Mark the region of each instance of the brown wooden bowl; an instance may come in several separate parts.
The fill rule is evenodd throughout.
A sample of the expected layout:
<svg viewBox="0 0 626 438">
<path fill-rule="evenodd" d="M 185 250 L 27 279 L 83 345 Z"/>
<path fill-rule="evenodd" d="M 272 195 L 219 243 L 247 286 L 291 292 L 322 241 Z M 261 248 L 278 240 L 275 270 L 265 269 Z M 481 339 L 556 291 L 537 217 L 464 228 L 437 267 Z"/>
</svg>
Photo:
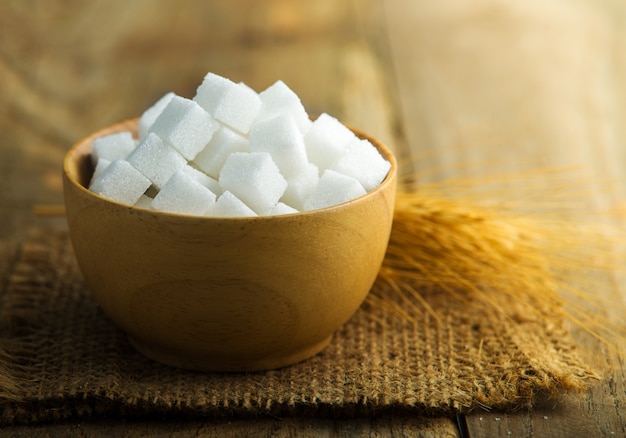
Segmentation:
<svg viewBox="0 0 626 438">
<path fill-rule="evenodd" d="M 333 333 L 352 316 L 364 300 L 376 277 L 385 254 L 393 218 L 397 173 L 397 164 L 391 152 L 380 142 L 356 130 L 356 134 L 371 141 L 391 164 L 391 170 L 380 186 L 360 198 L 329 208 L 283 216 L 227 218 L 196 217 L 155 211 L 123 205 L 99 196 L 87 189 L 93 170 L 90 159 L 91 144 L 95 138 L 122 131 L 136 132 L 137 119 L 109 126 L 78 142 L 67 154 L 64 161 L 64 193 L 69 230 L 77 261 L 89 288 L 107 315 L 125 332 L 136 349 L 148 357 L 165 364 L 190 369 L 213 371 L 249 371 L 282 367 L 305 359 L 321 351 L 329 342 Z"/>
</svg>

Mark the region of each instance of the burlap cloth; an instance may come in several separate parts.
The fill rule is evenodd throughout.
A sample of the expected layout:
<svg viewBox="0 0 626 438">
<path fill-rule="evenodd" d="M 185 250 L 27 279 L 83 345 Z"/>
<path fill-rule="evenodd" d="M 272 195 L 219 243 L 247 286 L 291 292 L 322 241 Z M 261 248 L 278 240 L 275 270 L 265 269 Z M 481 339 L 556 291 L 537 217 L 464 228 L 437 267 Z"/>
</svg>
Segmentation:
<svg viewBox="0 0 626 438">
<path fill-rule="evenodd" d="M 360 414 L 401 407 L 423 414 L 448 414 L 482 407 L 509 410 L 531 406 L 539 394 L 582 388 L 591 374 L 575 355 L 573 343 L 555 315 L 512 322 L 479 302 L 458 303 L 439 291 L 424 291 L 424 298 L 440 317 L 436 319 L 426 310 L 413 323 L 368 301 L 334 337 L 331 345 L 320 354 L 299 364 L 272 371 L 236 374 L 191 372 L 155 364 L 134 351 L 123 334 L 103 315 L 83 283 L 66 232 L 38 230 L 22 241 L 0 246 L 2 258 L 10 263 L 1 269 L 2 293 L 0 300 L 0 424 L 9 424 L 109 416 L 271 414 Z"/>
</svg>

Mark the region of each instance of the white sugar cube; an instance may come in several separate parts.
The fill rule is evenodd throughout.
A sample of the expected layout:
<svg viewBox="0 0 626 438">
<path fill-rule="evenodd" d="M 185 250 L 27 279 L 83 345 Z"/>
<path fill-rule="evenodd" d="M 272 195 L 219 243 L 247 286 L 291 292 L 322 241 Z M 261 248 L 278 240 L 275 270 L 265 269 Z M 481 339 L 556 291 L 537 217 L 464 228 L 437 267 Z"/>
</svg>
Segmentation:
<svg viewBox="0 0 626 438">
<path fill-rule="evenodd" d="M 178 96 L 174 96 L 151 126 L 149 131 L 155 133 L 172 146 L 186 159 L 191 160 L 208 144 L 219 125 L 205 110 L 192 100 Z"/>
<path fill-rule="evenodd" d="M 257 216 L 257 213 L 251 209 L 242 201 L 230 192 L 228 191 L 224 191 L 217 200 L 215 204 L 204 214 L 208 216 L 221 217 L 248 217 Z"/>
<path fill-rule="evenodd" d="M 140 207 L 190 215 L 243 216 L 288 214 L 327 207 L 351 200 L 378 186 L 388 173 L 391 165 L 369 141 L 359 139 L 350 129 L 335 118 L 325 113 L 312 122 L 299 97 L 280 79 L 259 93 L 242 82 L 237 83 L 213 73 L 207 73 L 192 100 L 168 92 L 141 114 L 138 124 L 138 141 L 128 131 L 94 139 L 91 157 L 94 170 L 90 184 L 92 191 L 116 201 Z"/>
<path fill-rule="evenodd" d="M 288 179 L 304 171 L 308 163 L 304 140 L 297 126 L 292 118 L 284 113 L 272 118 L 256 122 L 250 130 L 249 139 L 251 152 L 266 152 L 270 154 L 278 166 L 283 176 Z"/>
<path fill-rule="evenodd" d="M 98 179 L 111 162 L 112 161 L 102 158 L 100 158 L 97 163 L 94 170 L 90 183 L 90 185 Z"/>
<path fill-rule="evenodd" d="M 136 143 L 130 132 L 120 132 L 95 139 L 92 146 L 91 157 L 93 166 L 95 166 L 100 158 L 105 159 L 111 162 L 121 159 L 125 159 L 132 152 L 136 145 Z"/>
<path fill-rule="evenodd" d="M 379 151 L 367 140 L 357 139 L 349 144 L 341 158 L 333 165 L 333 170 L 356 179 L 360 182 L 363 187 L 368 191 L 372 190 L 380 184 L 387 174 L 391 166 L 389 162 L 383 158 Z"/>
<path fill-rule="evenodd" d="M 281 201 L 302 211 L 304 202 L 311 192 L 317 185 L 319 180 L 319 172 L 317 167 L 311 163 L 307 163 L 307 165 L 303 171 L 289 179 L 287 188 L 281 198 Z"/>
<path fill-rule="evenodd" d="M 151 207 L 157 210 L 182 214 L 197 215 L 202 215 L 215 203 L 216 195 L 186 172 L 182 169 L 175 172 L 151 202 Z"/>
<path fill-rule="evenodd" d="M 162 187 L 176 171 L 184 167 L 187 162 L 184 157 L 171 146 L 166 143 L 157 135 L 151 131 L 138 145 L 134 151 L 129 156 L 127 161 L 137 169 L 150 180 L 158 188 Z"/>
<path fill-rule="evenodd" d="M 220 170 L 229 155 L 234 152 L 249 152 L 249 144 L 246 138 L 225 126 L 221 126 L 204 149 L 200 151 L 193 161 L 196 166 L 207 174 L 218 179 Z"/>
<path fill-rule="evenodd" d="M 216 179 L 213 178 L 201 171 L 196 169 L 189 165 L 187 165 L 182 169 L 191 176 L 218 196 L 223 192 L 223 190 Z"/>
<path fill-rule="evenodd" d="M 90 185 L 90 190 L 102 196 L 121 203 L 129 205 L 134 205 L 138 200 L 151 185 L 151 181 L 125 160 L 116 160 L 106 167 L 101 176 Z"/>
<path fill-rule="evenodd" d="M 245 85 L 239 84 L 235 84 L 229 91 L 225 97 L 222 104 L 215 108 L 214 115 L 216 119 L 243 134 L 247 134 L 256 118 L 261 105 L 261 101 L 257 93 Z"/>
<path fill-rule="evenodd" d="M 147 209 L 151 209 L 151 203 L 153 199 L 145 194 L 144 193 L 134 205 L 137 207 Z"/>
<path fill-rule="evenodd" d="M 175 95 L 173 92 L 168 92 L 163 96 L 155 103 L 145 111 L 143 113 L 139 120 L 138 125 L 138 130 L 139 138 L 141 139 L 145 138 L 148 133 L 149 129 L 160 114 L 167 105 Z"/>
<path fill-rule="evenodd" d="M 287 181 L 284 179 L 269 153 L 261 152 L 252 153 L 236 152 L 229 156 L 221 170 L 218 181 L 221 186 L 239 198 L 259 215 L 265 214 L 273 208 L 282 196 L 287 186 Z"/>
<path fill-rule="evenodd" d="M 309 161 L 317 165 L 321 172 L 332 167 L 335 163 L 343 154 L 347 146 L 357 138 L 355 134 L 338 120 L 330 115 L 323 113 L 315 120 L 305 135 L 304 140 Z"/>
<path fill-rule="evenodd" d="M 243 134 L 247 134 L 257 116 L 258 112 L 261 107 L 261 100 L 258 94 L 245 84 L 237 83 L 212 73 L 208 73 L 205 77 L 202 84 L 198 88 L 194 100 L 198 103 L 217 120 L 237 131 Z"/>
<path fill-rule="evenodd" d="M 212 113 L 219 104 L 228 90 L 234 84 L 231 80 L 211 72 L 209 72 L 204 76 L 202 83 L 198 86 L 194 100 L 208 112 Z"/>
<path fill-rule="evenodd" d="M 288 87 L 283 81 L 279 80 L 264 90 L 259 95 L 262 105 L 256 120 L 262 120 L 274 117 L 281 114 L 288 114 L 293 118 L 302 134 L 306 133 L 310 127 L 312 123 L 300 99 L 295 92 Z"/>
<path fill-rule="evenodd" d="M 280 202 L 278 202 L 276 206 L 269 211 L 268 215 L 280 215 L 297 213 L 300 211 L 284 203 Z"/>
<path fill-rule="evenodd" d="M 331 170 L 325 170 L 320 179 L 318 184 L 304 204 L 304 210 L 307 211 L 324 208 L 342 203 L 356 198 L 365 194 L 365 190 L 357 180 L 353 178 Z"/>
</svg>

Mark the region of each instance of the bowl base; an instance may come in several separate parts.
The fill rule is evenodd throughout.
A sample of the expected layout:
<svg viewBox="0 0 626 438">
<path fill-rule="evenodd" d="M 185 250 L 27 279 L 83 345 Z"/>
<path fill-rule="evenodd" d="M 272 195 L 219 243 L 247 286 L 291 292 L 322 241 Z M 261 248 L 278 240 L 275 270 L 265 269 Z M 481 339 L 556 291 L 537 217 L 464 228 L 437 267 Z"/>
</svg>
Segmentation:
<svg viewBox="0 0 626 438">
<path fill-rule="evenodd" d="M 209 355 L 205 356 L 198 355 L 192 356 L 186 356 L 178 350 L 170 350 L 148 344 L 138 339 L 128 335 L 129 343 L 140 353 L 148 358 L 165 365 L 196 371 L 223 372 L 245 372 L 275 369 L 301 362 L 319 353 L 326 348 L 332 339 L 332 335 L 319 342 L 301 349 L 294 352 L 289 352 L 279 356 L 275 356 L 248 358 L 242 357 L 237 358 L 219 357 Z"/>
</svg>

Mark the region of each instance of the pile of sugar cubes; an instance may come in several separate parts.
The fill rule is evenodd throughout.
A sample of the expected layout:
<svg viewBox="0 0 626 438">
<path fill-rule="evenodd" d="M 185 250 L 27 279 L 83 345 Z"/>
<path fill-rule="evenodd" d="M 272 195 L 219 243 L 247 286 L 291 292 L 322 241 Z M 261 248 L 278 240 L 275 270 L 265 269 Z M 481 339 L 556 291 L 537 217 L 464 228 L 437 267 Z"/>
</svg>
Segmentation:
<svg viewBox="0 0 626 438">
<path fill-rule="evenodd" d="M 354 199 L 377 187 L 389 172 L 390 164 L 369 141 L 361 139 L 335 118 L 325 113 L 312 121 L 297 95 L 281 80 L 258 93 L 243 83 L 237 83 L 213 73 L 207 73 L 193 100 L 169 92 L 140 116 L 137 139 L 128 131 L 97 138 L 93 143 L 91 157 L 95 169 L 89 188 L 97 194 L 118 202 L 143 208 L 189 215 L 222 216 L 258 216 L 287 214 L 324 208 Z"/>
</svg>

